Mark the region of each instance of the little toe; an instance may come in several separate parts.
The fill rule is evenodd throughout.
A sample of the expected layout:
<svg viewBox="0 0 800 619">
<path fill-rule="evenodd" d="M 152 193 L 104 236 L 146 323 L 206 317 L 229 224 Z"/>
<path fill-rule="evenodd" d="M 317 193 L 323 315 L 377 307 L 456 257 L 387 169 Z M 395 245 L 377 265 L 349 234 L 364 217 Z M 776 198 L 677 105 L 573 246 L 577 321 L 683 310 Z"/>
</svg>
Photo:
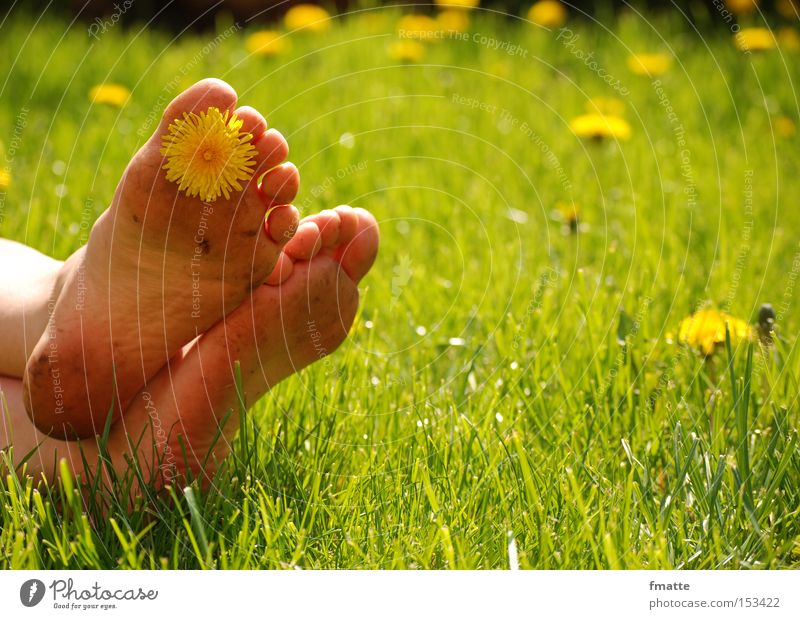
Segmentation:
<svg viewBox="0 0 800 619">
<path fill-rule="evenodd" d="M 372 266 L 376 258 L 379 244 L 379 230 L 377 222 L 372 214 L 361 208 L 353 209 L 358 218 L 358 228 L 352 240 L 346 244 L 341 244 L 335 256 L 349 277 L 356 283 L 362 279 Z"/>
<path fill-rule="evenodd" d="M 321 247 L 321 238 L 319 228 L 316 223 L 309 221 L 305 221 L 299 225 L 293 238 L 287 244 L 284 251 L 292 258 L 296 260 L 310 260 L 317 254 Z"/>
<path fill-rule="evenodd" d="M 270 170 L 263 176 L 259 190 L 259 194 L 264 204 L 268 207 L 290 203 L 297 195 L 300 180 L 298 171 L 294 164 L 286 162 Z"/>
<path fill-rule="evenodd" d="M 265 230 L 272 240 L 281 245 L 287 243 L 295 234 L 298 228 L 299 218 L 299 211 L 292 205 L 284 205 L 273 208 L 268 215 L 265 221 Z"/>
</svg>

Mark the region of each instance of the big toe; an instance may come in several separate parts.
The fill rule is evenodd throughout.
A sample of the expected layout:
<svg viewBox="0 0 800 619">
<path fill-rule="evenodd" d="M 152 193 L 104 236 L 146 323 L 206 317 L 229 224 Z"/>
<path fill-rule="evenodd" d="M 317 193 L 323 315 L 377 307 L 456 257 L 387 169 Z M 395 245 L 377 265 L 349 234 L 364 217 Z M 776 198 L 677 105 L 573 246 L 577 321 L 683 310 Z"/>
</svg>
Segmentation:
<svg viewBox="0 0 800 619">
<path fill-rule="evenodd" d="M 377 256 L 380 236 L 378 224 L 373 215 L 365 209 L 341 206 L 336 209 L 343 223 L 345 219 L 356 222 L 346 224 L 353 227 L 353 231 L 347 230 L 347 236 L 353 235 L 349 242 L 342 242 L 336 251 L 335 256 L 349 277 L 357 283 L 365 276 L 372 266 Z"/>
<path fill-rule="evenodd" d="M 174 120 L 182 118 L 184 114 L 193 113 L 198 113 L 212 107 L 218 108 L 222 114 L 226 111 L 233 112 L 237 102 L 237 93 L 230 85 L 223 81 L 215 78 L 206 78 L 191 86 L 174 98 L 165 110 L 156 134 L 159 139 L 167 132 L 169 126 Z"/>
</svg>

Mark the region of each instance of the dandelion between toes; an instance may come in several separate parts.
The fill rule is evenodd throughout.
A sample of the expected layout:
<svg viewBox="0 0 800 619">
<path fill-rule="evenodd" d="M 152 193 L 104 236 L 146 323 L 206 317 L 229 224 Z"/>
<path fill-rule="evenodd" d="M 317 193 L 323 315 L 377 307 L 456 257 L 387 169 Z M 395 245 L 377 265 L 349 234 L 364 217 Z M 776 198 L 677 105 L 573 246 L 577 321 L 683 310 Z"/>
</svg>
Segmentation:
<svg viewBox="0 0 800 619">
<path fill-rule="evenodd" d="M 205 79 L 186 90 L 168 105 L 157 131 L 127 165 L 108 210 L 96 221 L 87 244 L 62 263 L 12 241 L 0 240 L 0 263 L 14 263 L 14 269 L 0 269 L 0 295 L 6 301 L 0 311 L 0 391 L 5 422 L 0 426 L 0 446 L 12 447 L 16 462 L 33 453 L 26 465 L 32 474 L 56 472 L 63 457 L 77 474 L 92 475 L 99 457 L 96 435 L 110 422 L 107 447 L 114 467 L 124 471 L 136 459 L 149 481 L 157 485 L 189 472 L 210 476 L 228 451 L 238 412 L 233 367 L 240 361 L 245 399 L 252 404 L 279 381 L 317 360 L 320 341 L 331 352 L 345 339 L 358 307 L 358 284 L 375 261 L 380 236 L 375 218 L 363 209 L 340 206 L 302 219 L 291 204 L 300 183 L 297 168 L 286 162 L 288 143 L 253 107 L 237 107 L 236 91 L 220 80 Z M 316 340 L 308 338 L 307 324 L 316 324 Z"/>
</svg>

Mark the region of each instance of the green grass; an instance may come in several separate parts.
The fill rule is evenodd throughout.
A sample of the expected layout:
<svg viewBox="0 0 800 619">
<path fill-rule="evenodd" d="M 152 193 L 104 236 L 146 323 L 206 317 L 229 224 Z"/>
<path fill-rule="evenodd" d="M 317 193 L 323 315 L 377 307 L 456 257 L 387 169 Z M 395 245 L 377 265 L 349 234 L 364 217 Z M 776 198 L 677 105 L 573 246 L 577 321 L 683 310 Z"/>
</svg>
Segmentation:
<svg viewBox="0 0 800 619">
<path fill-rule="evenodd" d="M 182 87 L 205 75 L 225 78 L 287 136 L 304 182 L 297 203 L 305 213 L 344 202 L 372 209 L 382 224 L 380 259 L 363 286 L 363 305 L 351 337 L 339 352 L 276 388 L 248 416 L 247 434 L 211 492 L 177 488 L 132 513 L 112 502 L 84 507 L 76 489 L 63 484 L 41 491 L 14 475 L 0 481 L 0 566 L 7 568 L 402 568 L 506 568 L 511 534 L 523 568 L 692 568 L 791 567 L 800 563 L 800 452 L 797 441 L 800 366 L 797 271 L 800 187 L 798 137 L 773 137 L 771 126 L 782 113 L 797 120 L 798 55 L 788 51 L 746 56 L 734 50 L 724 25 L 697 33 L 676 17 L 570 22 L 581 48 L 630 91 L 623 98 L 553 37 L 524 23 L 477 15 L 471 31 L 520 45 L 527 53 L 514 56 L 471 41 L 446 40 L 430 45 L 423 63 L 403 66 L 385 55 L 398 14 L 385 11 L 378 20 L 345 19 L 326 35 L 292 36 L 292 52 L 278 59 L 248 57 L 240 31 L 203 50 L 216 34 L 172 37 L 152 30 L 114 28 L 95 43 L 81 25 L 12 15 L 0 28 L 5 53 L 0 56 L 0 119 L 7 149 L 21 111 L 26 110 L 2 214 L 0 233 L 62 258 L 81 244 L 82 227 L 106 208 L 124 164 L 154 126 L 148 119 Z M 682 318 L 707 301 L 751 322 L 764 301 L 780 309 L 779 340 L 772 349 L 742 346 L 709 362 L 669 339 Z M 571 136 L 567 124 L 596 95 L 622 98 L 634 133 L 628 142 L 586 143 Z M 682 147 L 652 80 L 631 75 L 624 64 L 629 51 L 671 51 L 677 60 L 660 82 L 686 138 Z M 125 109 L 88 105 L 86 91 L 102 80 L 127 84 L 134 94 Z M 558 218 L 557 203 L 572 201 L 580 205 L 581 229 L 572 235 Z M 458 103 L 461 96 L 486 104 L 482 109 Z M 339 144 L 343 133 L 353 134 L 352 149 Z"/>
</svg>

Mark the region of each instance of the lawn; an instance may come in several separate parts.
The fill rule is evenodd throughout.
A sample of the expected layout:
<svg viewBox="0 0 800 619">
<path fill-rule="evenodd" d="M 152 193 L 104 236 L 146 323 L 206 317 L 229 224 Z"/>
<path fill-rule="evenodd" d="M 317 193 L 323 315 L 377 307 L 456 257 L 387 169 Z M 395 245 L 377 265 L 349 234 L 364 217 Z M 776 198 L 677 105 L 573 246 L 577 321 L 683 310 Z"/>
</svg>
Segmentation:
<svg viewBox="0 0 800 619">
<path fill-rule="evenodd" d="M 215 32 L 172 34 L 154 28 L 113 26 L 93 39 L 84 24 L 48 16 L 10 15 L 0 26 L 0 124 L 10 182 L 0 209 L 0 233 L 63 259 L 85 241 L 89 225 L 109 203 L 126 161 L 151 133 L 165 103 L 196 79 L 212 75 L 226 80 L 288 138 L 304 183 L 296 203 L 305 214 L 344 202 L 372 210 L 382 226 L 382 253 L 362 288 L 362 309 L 343 348 L 280 386 L 252 408 L 237 450 L 210 490 L 175 488 L 131 511 L 112 499 L 84 501 L 76 489 L 59 485 L 35 491 L 31 480 L 10 475 L 0 480 L 0 568 L 508 568 L 515 547 L 520 567 L 546 569 L 795 567 L 800 563 L 799 310 L 800 149 L 789 119 L 797 120 L 798 52 L 785 48 L 747 55 L 734 47 L 729 26 L 710 17 L 696 29 L 679 16 L 603 15 L 598 23 L 573 15 L 561 35 L 519 20 L 476 11 L 468 33 L 422 44 L 426 55 L 414 63 L 390 58 L 400 11 L 362 12 L 336 21 L 327 33 L 292 33 L 289 50 L 272 58 L 248 53 L 245 38 L 258 27 L 219 19 Z M 778 316 L 775 341 L 720 345 L 708 359 L 677 339 L 680 321 L 705 304 L 755 324 L 761 304 L 772 303 Z M 575 116 L 619 105 L 631 129 L 630 140 L 577 138 L 568 125 Z M 631 52 L 662 52 L 674 57 L 671 68 L 657 79 L 633 74 L 626 63 Z M 133 94 L 123 108 L 89 102 L 88 89 L 101 82 L 123 83 Z"/>
</svg>

